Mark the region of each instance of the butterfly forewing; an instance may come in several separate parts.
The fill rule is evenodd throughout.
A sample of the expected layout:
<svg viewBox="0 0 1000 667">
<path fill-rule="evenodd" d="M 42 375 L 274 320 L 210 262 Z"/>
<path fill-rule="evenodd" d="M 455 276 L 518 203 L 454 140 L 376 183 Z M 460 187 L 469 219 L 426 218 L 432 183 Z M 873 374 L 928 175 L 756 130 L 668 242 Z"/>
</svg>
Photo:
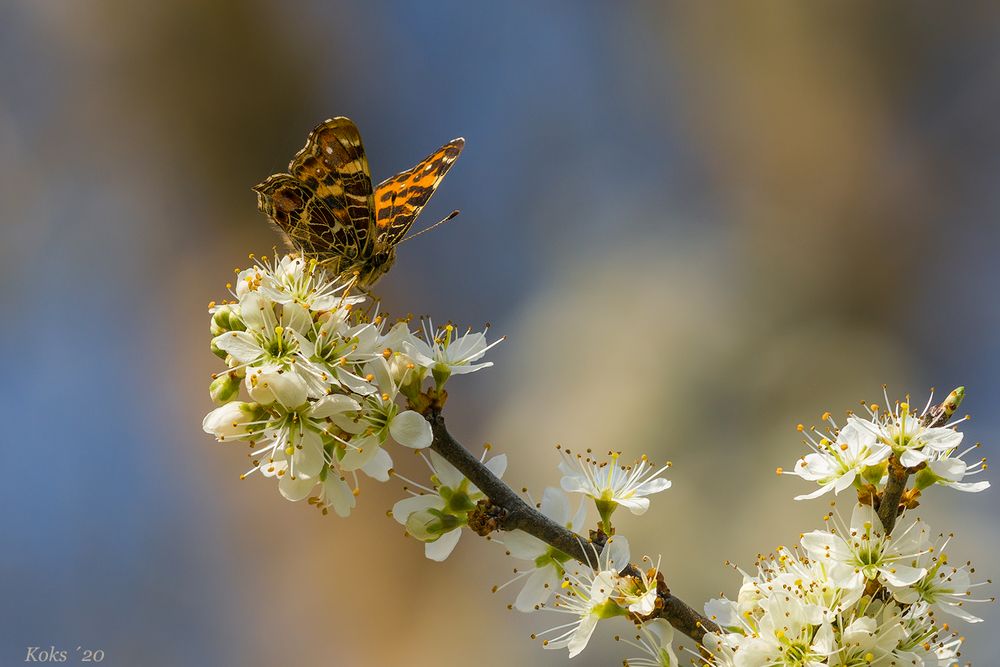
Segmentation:
<svg viewBox="0 0 1000 667">
<path fill-rule="evenodd" d="M 289 174 L 276 174 L 254 188 L 258 193 L 260 207 L 286 235 L 291 243 L 308 256 L 315 258 L 335 270 L 345 269 L 371 255 L 374 248 L 374 216 L 373 193 L 368 163 L 357 127 L 347 118 L 340 117 L 324 121 L 310 133 L 304 146 L 289 163 Z"/>
<path fill-rule="evenodd" d="M 375 193 L 377 244 L 379 248 L 391 247 L 399 242 L 409 229 L 461 152 L 464 145 L 464 139 L 458 138 L 446 144 L 422 160 L 412 168 L 388 179 L 379 184 Z"/>
</svg>

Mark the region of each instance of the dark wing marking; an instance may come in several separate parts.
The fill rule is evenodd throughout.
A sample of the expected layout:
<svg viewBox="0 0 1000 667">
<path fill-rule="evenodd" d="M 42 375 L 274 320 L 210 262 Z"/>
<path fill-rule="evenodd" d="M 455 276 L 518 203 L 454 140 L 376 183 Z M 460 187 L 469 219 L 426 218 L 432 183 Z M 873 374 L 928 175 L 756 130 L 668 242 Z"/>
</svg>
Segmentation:
<svg viewBox="0 0 1000 667">
<path fill-rule="evenodd" d="M 425 158 L 412 168 L 388 179 L 379 184 L 375 193 L 375 201 L 377 236 L 376 243 L 377 249 L 384 249 L 395 245 L 403 238 L 444 177 L 456 160 L 464 147 L 464 139 L 456 138 Z"/>
</svg>

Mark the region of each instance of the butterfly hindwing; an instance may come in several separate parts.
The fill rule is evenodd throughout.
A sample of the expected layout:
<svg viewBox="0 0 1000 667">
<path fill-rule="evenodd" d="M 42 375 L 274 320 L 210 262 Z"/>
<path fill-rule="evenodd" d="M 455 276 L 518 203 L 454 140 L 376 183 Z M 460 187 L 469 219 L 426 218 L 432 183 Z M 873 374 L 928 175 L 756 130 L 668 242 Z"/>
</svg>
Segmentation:
<svg viewBox="0 0 1000 667">
<path fill-rule="evenodd" d="M 368 163 L 357 127 L 348 118 L 338 117 L 323 122 L 310 133 L 304 146 L 289 163 L 289 174 L 276 174 L 254 188 L 258 192 L 259 206 L 286 235 L 290 242 L 306 255 L 338 270 L 363 261 L 372 254 L 375 246 L 373 193 Z"/>
<path fill-rule="evenodd" d="M 390 247 L 398 243 L 407 232 L 461 152 L 464 146 L 464 139 L 458 138 L 446 144 L 422 160 L 412 168 L 388 179 L 379 184 L 375 192 L 375 216 L 377 232 L 376 244 L 378 248 Z"/>
</svg>

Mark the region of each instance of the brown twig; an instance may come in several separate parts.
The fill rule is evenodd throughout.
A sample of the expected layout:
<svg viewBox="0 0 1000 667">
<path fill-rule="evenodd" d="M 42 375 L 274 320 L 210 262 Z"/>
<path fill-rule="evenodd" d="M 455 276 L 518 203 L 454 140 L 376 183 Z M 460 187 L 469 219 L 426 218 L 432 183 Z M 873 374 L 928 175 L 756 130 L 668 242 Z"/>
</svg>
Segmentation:
<svg viewBox="0 0 1000 667">
<path fill-rule="evenodd" d="M 545 516 L 490 471 L 448 432 L 443 415 L 437 408 L 429 408 L 425 413 L 433 431 L 433 441 L 431 448 L 453 465 L 474 484 L 489 497 L 494 510 L 498 507 L 502 509 L 502 517 L 496 518 L 498 526 L 503 530 L 521 530 L 541 540 L 584 564 L 594 564 L 597 550 L 589 540 L 567 529 Z M 719 630 L 716 624 L 670 593 L 669 589 L 665 587 L 660 596 L 662 603 L 659 614 L 675 628 L 700 644 L 706 632 Z"/>
<path fill-rule="evenodd" d="M 887 472 L 888 478 L 878 506 L 878 515 L 887 535 L 891 533 L 897 519 L 901 513 L 900 503 L 906 491 L 906 487 L 910 474 L 919 470 L 919 467 L 909 469 L 902 465 L 897 455 L 893 454 L 889 459 Z M 931 428 L 943 426 L 961 403 L 965 391 L 964 387 L 959 387 L 950 393 L 943 402 L 935 406 L 919 417 L 924 427 Z"/>
</svg>

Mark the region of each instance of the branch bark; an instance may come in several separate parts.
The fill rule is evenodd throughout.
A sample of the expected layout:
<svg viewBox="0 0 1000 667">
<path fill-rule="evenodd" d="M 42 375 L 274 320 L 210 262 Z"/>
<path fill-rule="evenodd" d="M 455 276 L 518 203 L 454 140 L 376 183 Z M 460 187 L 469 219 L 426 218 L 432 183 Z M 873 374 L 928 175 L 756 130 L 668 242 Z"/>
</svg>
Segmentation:
<svg viewBox="0 0 1000 667">
<path fill-rule="evenodd" d="M 500 526 L 504 530 L 521 530 L 532 535 L 584 564 L 594 563 L 594 554 L 589 550 L 593 548 L 589 540 L 567 529 L 545 516 L 490 471 L 448 432 L 443 415 L 436 409 L 431 409 L 425 414 L 433 430 L 432 449 L 452 464 L 487 496 L 493 504 L 505 510 Z M 663 618 L 679 631 L 699 643 L 707 632 L 719 630 L 716 624 L 670 593 L 669 589 L 659 597 L 663 604 L 658 616 Z"/>
<path fill-rule="evenodd" d="M 892 532 L 899 513 L 899 504 L 906 487 L 909 475 L 907 469 L 899 463 L 897 456 L 893 454 L 890 458 L 888 464 L 888 479 L 879 504 L 878 515 L 887 536 Z"/>
</svg>

